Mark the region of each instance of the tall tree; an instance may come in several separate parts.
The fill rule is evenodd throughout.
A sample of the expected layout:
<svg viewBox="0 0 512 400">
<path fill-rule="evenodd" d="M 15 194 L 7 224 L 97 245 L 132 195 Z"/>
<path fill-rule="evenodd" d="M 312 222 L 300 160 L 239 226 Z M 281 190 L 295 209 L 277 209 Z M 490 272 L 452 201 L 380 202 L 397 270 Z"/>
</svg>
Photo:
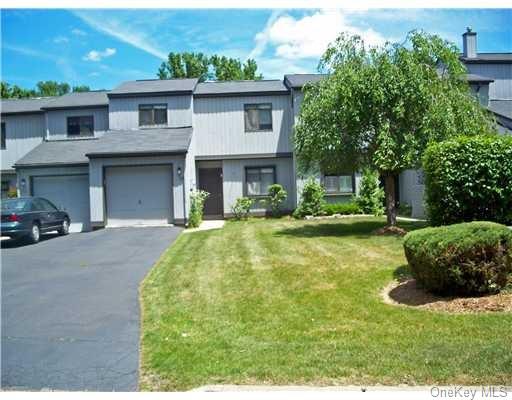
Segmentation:
<svg viewBox="0 0 512 400">
<path fill-rule="evenodd" d="M 90 87 L 86 85 L 79 85 L 77 86 L 73 86 L 72 91 L 75 92 L 88 92 L 90 91 Z"/>
<path fill-rule="evenodd" d="M 66 94 L 70 92 L 70 85 L 67 83 L 61 82 L 63 83 L 57 83 L 59 82 L 48 80 L 50 81 L 41 81 L 37 83 L 37 87 L 39 95 L 44 97 L 49 96 L 60 96 Z"/>
<path fill-rule="evenodd" d="M 221 81 L 230 80 L 246 80 L 262 79 L 262 75 L 257 73 L 257 64 L 255 60 L 249 59 L 243 64 L 239 59 L 216 55 L 208 57 L 202 53 L 191 53 L 187 52 L 181 53 L 170 52 L 168 56 L 168 60 L 162 63 L 156 75 L 161 79 L 186 78 L 199 78 L 200 82 L 208 79 Z"/>
<path fill-rule="evenodd" d="M 462 78 L 465 68 L 459 60 L 459 51 L 455 46 L 434 35 L 413 31 L 408 34 L 405 43 L 384 46 L 380 48 L 367 48 L 360 37 L 342 34 L 328 47 L 319 64 L 319 69 L 327 74 L 326 79 L 304 88 L 305 95 L 294 137 L 296 151 L 301 169 L 306 171 L 318 168 L 328 173 L 336 173 L 348 169 L 357 170 L 365 167 L 376 168 L 385 179 L 386 209 L 388 227 L 396 224 L 395 178 L 405 169 L 420 167 L 422 153 L 428 144 L 456 135 L 472 135 L 496 132 L 493 119 L 471 94 L 468 85 Z"/>
</svg>

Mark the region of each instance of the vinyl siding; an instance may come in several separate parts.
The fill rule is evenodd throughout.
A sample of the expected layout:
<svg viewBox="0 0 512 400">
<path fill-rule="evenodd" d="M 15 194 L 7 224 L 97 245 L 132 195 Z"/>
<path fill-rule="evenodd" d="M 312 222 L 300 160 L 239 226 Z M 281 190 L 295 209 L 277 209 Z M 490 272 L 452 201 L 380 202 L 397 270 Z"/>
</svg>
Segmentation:
<svg viewBox="0 0 512 400">
<path fill-rule="evenodd" d="M 182 95 L 180 96 L 131 97 L 121 98 L 110 98 L 109 109 L 110 129 L 114 130 L 133 129 L 139 129 L 139 105 L 144 104 L 167 104 L 167 118 L 169 127 L 183 127 L 192 125 L 192 95 Z"/>
<path fill-rule="evenodd" d="M 512 100 L 512 64 L 467 64 L 466 66 L 469 73 L 475 74 L 494 79 L 494 82 L 491 82 L 489 86 L 489 99 L 508 99 Z"/>
<path fill-rule="evenodd" d="M 412 218 L 424 218 L 426 214 L 424 202 L 424 185 L 418 183 L 418 170 L 409 169 L 402 172 L 399 177 L 400 202 L 406 203 L 412 206 Z"/>
<path fill-rule="evenodd" d="M 288 158 L 249 159 L 233 160 L 224 160 L 222 165 L 223 171 L 223 188 L 224 214 L 229 215 L 232 213 L 231 208 L 237 198 L 244 196 L 245 172 L 245 167 L 270 166 L 275 166 L 276 172 L 277 183 L 282 185 L 288 193 L 287 199 L 283 205 L 283 209 L 290 210 L 294 209 L 295 205 L 295 196 L 293 190 L 293 178 L 294 180 L 292 158 Z M 253 211 L 264 211 L 264 208 L 258 204 L 254 204 Z"/>
<path fill-rule="evenodd" d="M 57 140 L 68 139 L 67 132 L 67 117 L 84 116 L 92 115 L 94 120 L 94 136 L 100 136 L 109 129 L 109 113 L 108 108 L 105 107 L 101 108 L 81 109 L 59 110 L 47 111 L 48 129 L 48 140 Z"/>
<path fill-rule="evenodd" d="M 7 115 L 1 117 L 1 121 L 6 123 L 6 149 L 1 150 L 1 170 L 7 170 L 12 169 L 14 163 L 42 142 L 45 132 L 45 118 L 43 114 L 26 114 L 24 115 Z"/>
<path fill-rule="evenodd" d="M 289 95 L 276 96 L 249 96 L 198 98 L 194 98 L 194 134 L 196 138 L 196 155 L 200 156 L 221 155 L 260 154 L 291 152 L 292 148 L 291 141 L 292 121 Z M 244 104 L 254 104 L 257 103 L 272 103 L 272 131 L 252 132 L 245 132 L 244 117 Z"/>
</svg>

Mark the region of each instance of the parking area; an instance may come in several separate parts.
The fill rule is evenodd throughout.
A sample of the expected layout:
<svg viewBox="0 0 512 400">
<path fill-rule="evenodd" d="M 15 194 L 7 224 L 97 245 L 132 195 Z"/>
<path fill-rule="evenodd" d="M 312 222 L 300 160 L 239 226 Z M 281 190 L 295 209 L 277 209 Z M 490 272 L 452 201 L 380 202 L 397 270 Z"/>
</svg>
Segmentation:
<svg viewBox="0 0 512 400">
<path fill-rule="evenodd" d="M 138 288 L 141 281 L 165 249 L 176 239 L 182 228 L 175 227 L 145 227 L 108 229 L 65 236 L 47 235 L 37 245 L 22 246 L 2 241 L 2 296 L 1 379 L 2 387 L 14 389 L 32 389 L 108 391 L 132 391 L 137 389 L 140 321 Z"/>
</svg>

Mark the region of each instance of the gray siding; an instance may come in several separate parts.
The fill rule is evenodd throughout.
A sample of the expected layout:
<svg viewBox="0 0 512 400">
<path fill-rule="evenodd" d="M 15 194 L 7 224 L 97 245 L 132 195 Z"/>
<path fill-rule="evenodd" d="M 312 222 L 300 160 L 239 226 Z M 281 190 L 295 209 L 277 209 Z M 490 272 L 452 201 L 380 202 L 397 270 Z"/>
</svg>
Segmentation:
<svg viewBox="0 0 512 400">
<path fill-rule="evenodd" d="M 419 174 L 418 170 L 409 169 L 402 172 L 399 177 L 400 202 L 406 203 L 412 206 L 412 217 L 417 218 L 424 218 L 426 214 L 424 202 L 424 185 L 419 180 Z"/>
<path fill-rule="evenodd" d="M 38 176 L 56 176 L 65 175 L 88 174 L 88 166 L 77 166 L 75 167 L 54 167 L 32 168 L 21 168 L 17 169 L 18 186 L 20 194 L 20 196 L 28 196 L 32 193 L 31 189 L 31 185 L 32 181 L 31 177 Z M 24 180 L 25 184 L 22 184 L 22 180 Z"/>
<path fill-rule="evenodd" d="M 109 109 L 110 129 L 114 130 L 135 129 L 139 129 L 139 104 L 167 104 L 168 127 L 183 127 L 192 125 L 192 95 L 181 95 L 179 96 L 130 97 L 122 98 L 110 98 Z"/>
<path fill-rule="evenodd" d="M 1 121 L 6 123 L 6 149 L 1 150 L 1 170 L 7 170 L 12 169 L 15 162 L 25 155 L 35 147 L 42 142 L 45 132 L 45 118 L 43 114 L 27 114 L 25 115 L 5 115 L 1 117 Z"/>
<path fill-rule="evenodd" d="M 486 77 L 494 79 L 494 82 L 491 82 L 489 86 L 489 99 L 508 99 L 512 100 L 512 64 L 466 64 L 468 72 Z"/>
<path fill-rule="evenodd" d="M 282 209 L 291 210 L 295 208 L 295 196 L 293 190 L 294 185 L 293 180 L 294 179 L 292 157 L 288 158 L 249 159 L 235 160 L 223 160 L 223 187 L 224 213 L 228 215 L 231 214 L 231 207 L 235 202 L 237 198 L 244 196 L 245 174 L 245 167 L 264 166 L 275 166 L 276 172 L 277 183 L 282 185 L 288 193 L 288 197 Z M 264 208 L 256 204 L 253 209 L 255 211 L 264 211 Z"/>
<path fill-rule="evenodd" d="M 133 166 L 139 165 L 172 164 L 173 170 L 173 197 L 172 201 L 173 207 L 173 216 L 175 221 L 182 223 L 186 217 L 188 212 L 184 207 L 184 203 L 185 193 L 189 193 L 189 188 L 184 186 L 185 181 L 182 176 L 178 176 L 178 167 L 184 172 L 185 166 L 185 161 L 183 156 L 163 156 L 161 157 L 99 158 L 91 159 L 89 166 L 90 192 L 90 212 L 91 222 L 94 227 L 104 226 L 106 221 L 105 196 L 103 183 L 104 177 L 104 167 L 113 166 L 124 166 L 128 165 Z M 136 187 L 132 190 L 138 190 Z"/>
<path fill-rule="evenodd" d="M 291 144 L 292 118 L 290 104 L 290 98 L 287 94 L 280 96 L 251 96 L 229 97 L 199 98 L 194 99 L 194 134 L 196 138 L 196 155 L 200 156 L 221 155 L 255 154 L 265 154 L 291 152 L 292 148 Z M 244 119 L 244 105 L 252 103 L 272 103 L 272 120 L 273 130 L 264 132 L 245 132 Z"/>
<path fill-rule="evenodd" d="M 94 119 L 94 136 L 100 136 L 109 129 L 109 116 L 108 108 L 102 107 L 104 108 L 79 109 L 53 110 L 47 111 L 48 129 L 48 140 L 54 140 L 67 139 L 67 118 L 75 116 L 85 116 L 92 115 Z"/>
</svg>

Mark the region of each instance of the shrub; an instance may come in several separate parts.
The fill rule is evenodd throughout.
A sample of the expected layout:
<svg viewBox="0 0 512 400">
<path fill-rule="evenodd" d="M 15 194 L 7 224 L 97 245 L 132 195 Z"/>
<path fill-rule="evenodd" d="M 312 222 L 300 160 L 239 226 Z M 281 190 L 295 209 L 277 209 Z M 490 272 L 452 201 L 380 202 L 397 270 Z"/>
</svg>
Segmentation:
<svg viewBox="0 0 512 400">
<path fill-rule="evenodd" d="M 246 197 L 242 197 L 237 199 L 235 203 L 231 208 L 233 214 L 235 219 L 239 220 L 243 219 L 247 219 L 248 216 L 251 208 L 254 202 L 254 200 L 250 198 Z"/>
<path fill-rule="evenodd" d="M 268 187 L 268 199 L 260 200 L 264 206 L 269 206 L 271 210 L 272 215 L 275 216 L 279 215 L 280 211 L 281 205 L 287 198 L 287 193 L 285 189 L 279 184 L 273 184 Z"/>
<path fill-rule="evenodd" d="M 12 187 L 10 188 L 9 189 L 7 193 L 7 197 L 10 198 L 16 198 L 18 197 L 17 193 L 17 189 Z"/>
<path fill-rule="evenodd" d="M 361 210 L 358 204 L 354 202 L 349 202 L 345 203 L 331 203 L 325 204 L 324 209 L 324 213 L 327 215 L 341 214 L 342 215 L 361 214 Z"/>
<path fill-rule="evenodd" d="M 364 214 L 372 214 L 378 216 L 383 215 L 384 211 L 384 190 L 379 185 L 379 178 L 378 173 L 369 169 L 364 169 L 362 177 L 358 197 L 357 195 L 356 202 Z"/>
<path fill-rule="evenodd" d="M 325 191 L 322 185 L 316 182 L 314 178 L 309 178 L 305 183 L 301 195 L 301 200 L 298 206 L 292 215 L 297 218 L 302 218 L 309 215 L 315 216 L 323 214 L 325 203 L 324 194 L 325 196 Z"/>
<path fill-rule="evenodd" d="M 512 282 L 512 231 L 502 225 L 491 222 L 471 222 L 439 227 L 434 227 L 417 230 L 409 233 L 405 236 L 404 243 L 405 254 L 413 275 L 419 283 L 429 291 L 442 294 L 460 294 L 465 295 L 491 293 L 496 293 Z"/>
<path fill-rule="evenodd" d="M 203 215 L 204 203 L 209 195 L 209 193 L 205 191 L 199 190 L 194 190 L 190 195 L 190 206 L 188 226 L 191 228 L 199 227 L 202 221 Z"/>
<path fill-rule="evenodd" d="M 490 220 L 508 225 L 512 224 L 512 136 L 490 136 L 460 137 L 429 146 L 424 154 L 423 163 L 425 174 L 425 187 L 427 211 L 432 224 L 437 225 L 476 220 Z"/>
</svg>

